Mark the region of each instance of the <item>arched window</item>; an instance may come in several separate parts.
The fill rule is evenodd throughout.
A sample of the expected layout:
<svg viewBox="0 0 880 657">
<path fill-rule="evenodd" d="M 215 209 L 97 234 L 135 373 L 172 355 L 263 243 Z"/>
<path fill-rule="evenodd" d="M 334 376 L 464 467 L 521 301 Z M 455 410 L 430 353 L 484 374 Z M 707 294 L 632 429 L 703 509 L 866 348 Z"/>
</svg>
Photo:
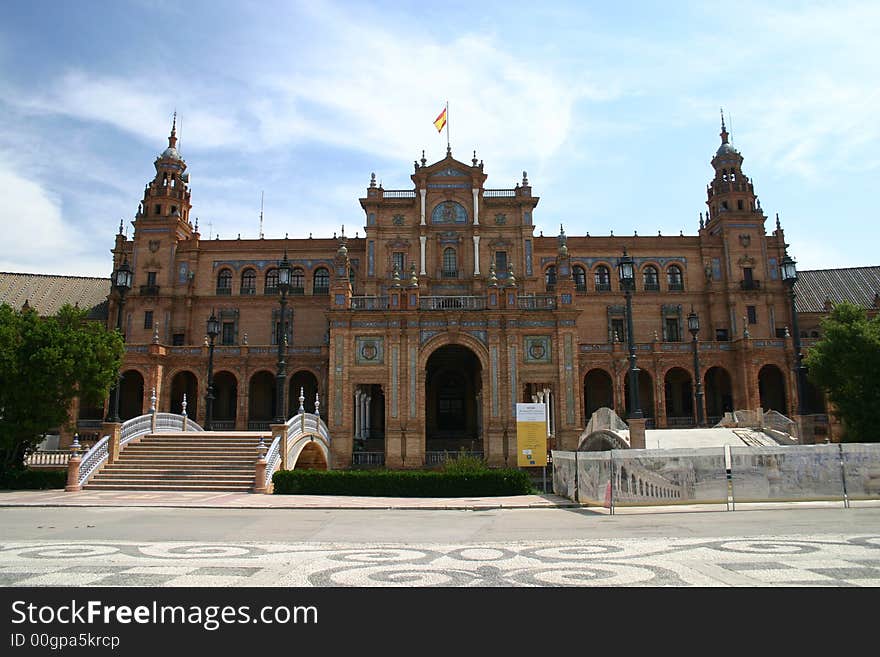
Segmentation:
<svg viewBox="0 0 880 657">
<path fill-rule="evenodd" d="M 651 265 L 647 265 L 643 270 L 644 286 L 645 291 L 659 291 L 660 287 L 659 280 L 659 274 L 657 268 Z"/>
<path fill-rule="evenodd" d="M 682 291 L 684 288 L 682 271 L 681 268 L 676 265 L 671 265 L 667 270 L 667 275 L 668 289 L 672 291 Z"/>
<path fill-rule="evenodd" d="M 313 295 L 325 295 L 329 294 L 329 285 L 330 281 L 329 272 L 326 268 L 322 267 L 316 270 L 314 274 L 313 285 Z"/>
<path fill-rule="evenodd" d="M 228 269 L 222 269 L 218 275 L 216 293 L 219 295 L 230 295 L 232 287 L 232 272 Z"/>
<path fill-rule="evenodd" d="M 557 280 L 557 273 L 555 265 L 551 265 L 546 268 L 544 275 L 545 277 L 545 286 L 547 291 L 554 291 Z"/>
<path fill-rule="evenodd" d="M 586 273 L 584 268 L 576 264 L 573 268 L 573 274 L 576 290 L 580 292 L 586 292 Z"/>
<path fill-rule="evenodd" d="M 268 295 L 277 294 L 278 292 L 278 271 L 277 267 L 272 269 L 268 270 L 265 276 L 265 281 L 264 294 Z"/>
<path fill-rule="evenodd" d="M 455 249 L 451 247 L 447 247 L 443 252 L 442 273 L 442 278 L 458 278 L 457 255 Z"/>
<path fill-rule="evenodd" d="M 296 295 L 300 295 L 304 294 L 305 278 L 304 270 L 299 267 L 292 269 L 291 276 L 291 294 Z"/>
<path fill-rule="evenodd" d="M 610 269 L 605 265 L 600 265 L 595 269 L 594 276 L 595 287 L 596 291 L 611 291 Z"/>
<path fill-rule="evenodd" d="M 241 295 L 254 295 L 256 292 L 256 272 L 252 269 L 247 269 L 242 273 L 241 286 Z"/>
</svg>

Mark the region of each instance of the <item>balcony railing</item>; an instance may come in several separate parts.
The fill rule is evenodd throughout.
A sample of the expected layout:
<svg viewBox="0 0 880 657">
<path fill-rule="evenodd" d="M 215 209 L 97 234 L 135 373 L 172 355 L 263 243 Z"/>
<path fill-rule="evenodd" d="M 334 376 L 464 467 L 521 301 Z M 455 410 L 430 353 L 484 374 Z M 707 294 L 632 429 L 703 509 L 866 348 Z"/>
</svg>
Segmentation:
<svg viewBox="0 0 880 657">
<path fill-rule="evenodd" d="M 483 195 L 484 198 L 497 198 L 516 197 L 516 189 L 485 189 Z"/>
<path fill-rule="evenodd" d="M 242 287 L 240 290 L 240 295 L 245 296 L 249 296 L 256 295 L 256 288 L 252 287 Z"/>
<path fill-rule="evenodd" d="M 159 293 L 160 287 L 157 285 L 140 285 L 140 294 L 143 296 L 157 296 Z"/>
<path fill-rule="evenodd" d="M 329 295 L 329 287 L 324 287 L 322 286 L 320 287 L 317 286 L 313 288 L 313 296 L 325 296 Z"/>
<path fill-rule="evenodd" d="M 297 286 L 295 287 L 291 287 L 290 290 L 290 295 L 300 296 L 304 295 L 306 289 L 302 286 Z"/>
<path fill-rule="evenodd" d="M 385 464 L 385 456 L 384 452 L 352 452 L 352 466 L 367 466 L 380 467 Z"/>
<path fill-rule="evenodd" d="M 267 295 L 277 295 L 279 292 L 279 288 L 276 286 L 268 286 L 264 288 L 264 294 Z"/>
<path fill-rule="evenodd" d="M 235 420 L 212 420 L 212 426 L 214 431 L 229 431 L 234 430 L 235 426 Z"/>
<path fill-rule="evenodd" d="M 667 416 L 666 424 L 668 428 L 691 428 L 696 426 L 695 419 L 691 416 Z"/>
<path fill-rule="evenodd" d="M 351 299 L 351 308 L 354 310 L 368 311 L 377 310 L 385 310 L 389 308 L 389 296 L 353 296 Z"/>
<path fill-rule="evenodd" d="M 596 291 L 599 292 L 611 291 L 611 286 L 610 282 L 596 282 L 595 287 Z"/>
<path fill-rule="evenodd" d="M 216 296 L 231 296 L 232 291 L 231 287 L 216 287 Z"/>
<path fill-rule="evenodd" d="M 753 279 L 751 280 L 740 280 L 740 286 L 742 290 L 757 290 L 761 289 L 761 281 Z"/>
<path fill-rule="evenodd" d="M 474 296 L 426 296 L 419 299 L 420 306 L 420 310 L 481 310 L 485 309 L 485 298 Z"/>
<path fill-rule="evenodd" d="M 415 190 L 383 190 L 383 197 L 386 199 L 400 198 L 403 199 L 413 199 L 417 196 Z"/>
<path fill-rule="evenodd" d="M 575 286 L 576 292 L 587 292 L 587 285 L 582 283 L 580 284 L 576 284 Z"/>
<path fill-rule="evenodd" d="M 518 308 L 525 310 L 552 310 L 556 308 L 556 299 L 554 295 L 543 295 L 538 294 L 530 296 L 518 296 Z"/>
<path fill-rule="evenodd" d="M 459 272 L 456 270 L 441 270 L 441 278 L 446 279 L 455 279 L 459 278 Z"/>
<path fill-rule="evenodd" d="M 267 420 L 268 421 L 248 421 L 248 431 L 268 431 L 270 427 L 271 421 Z"/>
<path fill-rule="evenodd" d="M 668 290 L 671 291 L 684 291 L 684 287 L 683 283 L 670 283 L 668 286 Z"/>
<path fill-rule="evenodd" d="M 660 291 L 660 287 L 659 283 L 645 283 L 644 288 L 645 291 Z"/>
<path fill-rule="evenodd" d="M 425 464 L 427 467 L 441 465 L 448 461 L 455 460 L 462 456 L 483 459 L 484 455 L 483 451 L 425 451 Z"/>
</svg>

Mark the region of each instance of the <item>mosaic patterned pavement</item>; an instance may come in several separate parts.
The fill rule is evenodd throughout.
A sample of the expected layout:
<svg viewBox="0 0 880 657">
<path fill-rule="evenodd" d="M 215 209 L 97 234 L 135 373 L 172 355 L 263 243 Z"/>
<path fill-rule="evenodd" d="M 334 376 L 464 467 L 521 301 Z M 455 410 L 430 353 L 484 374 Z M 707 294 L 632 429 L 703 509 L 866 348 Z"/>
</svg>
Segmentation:
<svg viewBox="0 0 880 657">
<path fill-rule="evenodd" d="M 0 543 L 0 585 L 5 586 L 322 586 L 445 586 L 460 587 L 575 586 L 771 587 L 775 586 L 846 587 L 880 586 L 880 535 L 808 537 L 803 535 L 748 538 L 626 539 L 554 542 L 515 542 L 460 545 L 390 545 L 165 542 L 143 543 L 111 541 L 80 542 L 26 541 Z"/>
</svg>

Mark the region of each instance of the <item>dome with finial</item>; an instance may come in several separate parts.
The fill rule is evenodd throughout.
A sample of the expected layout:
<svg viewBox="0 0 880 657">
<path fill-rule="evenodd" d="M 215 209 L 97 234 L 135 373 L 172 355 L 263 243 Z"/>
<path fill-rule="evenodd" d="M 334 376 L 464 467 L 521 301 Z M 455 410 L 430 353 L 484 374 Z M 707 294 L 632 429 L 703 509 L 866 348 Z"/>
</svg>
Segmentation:
<svg viewBox="0 0 880 657">
<path fill-rule="evenodd" d="M 721 115 L 721 132 L 720 134 L 722 142 L 716 153 L 716 156 L 727 155 L 739 155 L 738 150 L 733 145 L 729 143 L 729 134 L 726 127 L 722 108 Z"/>
<path fill-rule="evenodd" d="M 513 270 L 512 263 L 508 263 L 508 273 L 506 281 L 506 287 L 517 287 L 517 282 L 514 275 Z"/>
<path fill-rule="evenodd" d="M 498 281 L 496 273 L 496 266 L 493 258 L 490 265 L 490 273 L 488 279 L 488 287 L 498 287 Z"/>
<path fill-rule="evenodd" d="M 174 114 L 172 129 L 168 139 L 169 143 L 168 147 L 160 154 L 160 159 L 183 160 L 179 153 L 176 146 L 177 145 L 176 124 L 176 111 Z"/>
<path fill-rule="evenodd" d="M 417 276 L 416 271 L 415 263 L 411 263 L 410 275 L 409 288 L 419 288 L 419 281 Z"/>
</svg>

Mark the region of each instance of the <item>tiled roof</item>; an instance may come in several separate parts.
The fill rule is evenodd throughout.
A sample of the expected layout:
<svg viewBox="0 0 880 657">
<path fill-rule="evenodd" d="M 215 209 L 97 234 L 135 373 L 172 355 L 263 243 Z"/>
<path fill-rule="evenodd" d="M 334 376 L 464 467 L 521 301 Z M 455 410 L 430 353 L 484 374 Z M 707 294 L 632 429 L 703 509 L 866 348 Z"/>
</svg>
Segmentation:
<svg viewBox="0 0 880 657">
<path fill-rule="evenodd" d="M 865 308 L 870 308 L 874 306 L 875 295 L 880 294 L 880 266 L 800 271 L 795 285 L 796 299 L 796 308 L 798 312 L 824 312 L 826 299 L 834 303 L 847 301 Z"/>
<path fill-rule="evenodd" d="M 107 297 L 110 291 L 110 278 L 100 278 L 21 273 L 0 272 L 0 304 L 7 304 L 16 309 L 20 309 L 26 301 L 42 316 L 49 316 L 54 314 L 66 303 L 77 305 L 82 309 L 87 310 L 89 319 L 106 319 L 108 314 Z"/>
</svg>

